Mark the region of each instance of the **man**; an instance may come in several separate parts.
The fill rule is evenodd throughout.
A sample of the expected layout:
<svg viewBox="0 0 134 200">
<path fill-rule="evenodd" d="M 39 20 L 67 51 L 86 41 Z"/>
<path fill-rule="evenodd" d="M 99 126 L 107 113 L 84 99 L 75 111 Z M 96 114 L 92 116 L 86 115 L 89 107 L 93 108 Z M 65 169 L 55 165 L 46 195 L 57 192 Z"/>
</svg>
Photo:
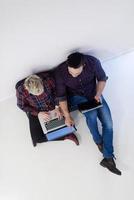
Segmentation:
<svg viewBox="0 0 134 200">
<path fill-rule="evenodd" d="M 78 52 L 77 52 L 68 56 L 67 60 L 58 66 L 55 72 L 56 76 L 57 96 L 59 100 L 59 103 L 64 115 L 66 124 L 69 126 L 74 124 L 74 121 L 71 116 L 69 112 L 69 104 L 73 108 L 78 109 L 77 105 L 81 103 L 89 101 L 94 99 L 99 102 L 101 99 L 103 107 L 90 111 L 85 113 L 86 121 L 88 127 L 93 137 L 94 142 L 95 142 L 99 149 L 103 154 L 103 159 L 100 164 L 104 167 L 108 168 L 112 172 L 121 176 L 121 172 L 117 169 L 114 161 L 113 146 L 113 127 L 111 115 L 110 110 L 105 100 L 102 95 L 103 90 L 106 84 L 107 77 L 98 59 L 88 55 L 84 55 Z M 98 129 L 97 118 L 100 120 L 102 127 L 102 135 L 100 134 Z"/>
<path fill-rule="evenodd" d="M 50 120 L 49 111 L 50 111 L 54 110 L 58 118 L 62 118 L 61 113 L 59 108 L 58 103 L 56 100 L 55 83 L 53 78 L 50 72 L 43 72 L 36 75 L 31 75 L 26 78 L 26 79 L 19 81 L 16 85 L 16 89 L 17 103 L 18 107 L 26 113 L 29 119 L 29 121 L 31 136 L 33 142 L 33 146 L 36 146 L 37 143 L 46 142 L 47 140 L 46 136 L 44 134 L 39 121 L 38 116 L 44 120 L 44 121 L 48 121 Z M 73 141 L 78 145 L 79 143 L 75 135 L 72 132 L 72 134 L 59 139 L 60 140 L 69 139 Z"/>
</svg>

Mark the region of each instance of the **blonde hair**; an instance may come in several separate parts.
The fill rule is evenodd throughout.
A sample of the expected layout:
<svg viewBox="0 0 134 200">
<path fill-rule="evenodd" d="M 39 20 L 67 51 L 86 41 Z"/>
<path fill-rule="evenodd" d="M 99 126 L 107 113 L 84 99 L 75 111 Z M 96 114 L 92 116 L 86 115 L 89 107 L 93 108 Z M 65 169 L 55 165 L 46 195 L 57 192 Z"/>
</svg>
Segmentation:
<svg viewBox="0 0 134 200">
<path fill-rule="evenodd" d="M 39 95 L 43 93 L 44 91 L 43 82 L 41 78 L 39 76 L 35 75 L 31 75 L 29 76 L 25 79 L 24 84 L 25 88 L 29 91 L 28 92 L 34 95 Z"/>
</svg>

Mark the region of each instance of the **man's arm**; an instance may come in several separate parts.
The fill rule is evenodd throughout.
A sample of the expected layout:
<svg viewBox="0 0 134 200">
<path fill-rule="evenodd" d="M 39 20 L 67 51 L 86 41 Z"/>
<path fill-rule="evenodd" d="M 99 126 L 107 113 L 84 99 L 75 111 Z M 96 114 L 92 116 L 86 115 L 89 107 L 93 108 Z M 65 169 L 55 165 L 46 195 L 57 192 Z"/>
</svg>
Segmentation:
<svg viewBox="0 0 134 200">
<path fill-rule="evenodd" d="M 74 125 L 74 121 L 71 116 L 68 109 L 67 100 L 63 100 L 65 101 L 60 101 L 59 104 L 65 118 L 65 124 L 68 126 Z"/>
<path fill-rule="evenodd" d="M 97 89 L 96 94 L 94 98 L 98 101 L 100 101 L 100 98 L 105 87 L 106 83 L 106 81 L 99 81 L 97 84 Z"/>
<path fill-rule="evenodd" d="M 102 67 L 100 61 L 97 59 L 96 58 L 95 69 L 96 78 L 98 82 L 97 83 L 96 94 L 94 98 L 98 101 L 100 101 L 100 96 L 101 96 L 106 84 L 106 82 L 108 78 L 105 73 L 105 72 Z"/>
<path fill-rule="evenodd" d="M 74 124 L 74 122 L 69 112 L 68 107 L 66 95 L 66 86 L 64 82 L 64 77 L 58 68 L 55 72 L 56 88 L 56 95 L 59 102 L 59 105 L 63 114 L 63 115 L 65 118 L 65 124 L 68 126 L 70 126 Z"/>
</svg>

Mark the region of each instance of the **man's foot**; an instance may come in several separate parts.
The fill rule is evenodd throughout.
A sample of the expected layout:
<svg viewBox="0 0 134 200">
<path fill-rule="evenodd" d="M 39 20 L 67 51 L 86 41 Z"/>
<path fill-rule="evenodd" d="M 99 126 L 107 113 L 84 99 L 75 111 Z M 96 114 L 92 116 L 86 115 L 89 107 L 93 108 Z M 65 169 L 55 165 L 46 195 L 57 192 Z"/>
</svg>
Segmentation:
<svg viewBox="0 0 134 200">
<path fill-rule="evenodd" d="M 100 152 L 103 153 L 103 143 L 98 144 L 96 143 L 97 146 Z"/>
<path fill-rule="evenodd" d="M 113 158 L 104 158 L 100 163 L 100 165 L 106 168 L 112 172 L 113 173 L 119 175 L 121 175 L 121 171 L 116 168 L 116 165 Z"/>
<path fill-rule="evenodd" d="M 66 139 L 72 140 L 76 145 L 79 145 L 79 142 L 75 134 L 73 133 L 71 134 L 70 134 L 64 137 L 64 141 Z"/>
</svg>

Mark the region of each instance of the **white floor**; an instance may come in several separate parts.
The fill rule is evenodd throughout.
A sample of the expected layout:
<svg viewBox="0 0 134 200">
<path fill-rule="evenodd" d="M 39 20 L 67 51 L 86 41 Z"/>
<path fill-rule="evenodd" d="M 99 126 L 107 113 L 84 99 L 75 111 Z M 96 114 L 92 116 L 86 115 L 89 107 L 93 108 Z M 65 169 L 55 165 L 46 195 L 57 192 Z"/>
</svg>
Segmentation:
<svg viewBox="0 0 134 200">
<path fill-rule="evenodd" d="M 117 199 L 122 200 L 130 200 L 134 199 L 134 147 L 133 149 L 134 134 L 127 132 L 123 134 L 117 131 L 114 138 L 116 156 L 117 158 L 116 164 L 122 171 L 122 176 L 118 176 L 111 173 L 99 165 L 102 157 L 93 142 L 88 129 L 86 126 L 84 118 L 80 115 L 76 118 L 76 122 L 78 130 L 78 137 L 80 141 L 80 146 L 75 146 L 73 142 L 69 141 L 59 141 L 39 144 L 35 148 L 32 146 L 27 119 L 24 113 L 16 107 L 16 99 L 13 98 L 0 104 L 0 151 L 0 200 L 77 200 L 113 200 Z M 115 126 L 116 130 L 120 130 L 118 126 Z"/>
<path fill-rule="evenodd" d="M 134 52 L 132 52 L 110 61 L 105 62 L 104 65 L 105 70 L 109 78 L 104 92 L 111 109 L 114 123 L 114 140 L 115 154 L 117 158 L 116 162 L 118 167 L 122 172 L 122 176 L 118 176 L 111 173 L 99 165 L 102 158 L 102 155 L 94 144 L 84 119 L 79 113 L 77 118 L 75 112 L 75 118 L 78 130 L 78 137 L 80 141 L 80 146 L 76 146 L 73 142 L 69 141 L 52 142 L 40 144 L 34 148 L 32 144 L 29 131 L 28 120 L 24 113 L 16 107 L 16 97 L 0 103 L 0 200 L 117 200 L 134 200 L 134 118 L 133 116 L 134 112 L 133 103 L 134 97 L 133 80 Z"/>
</svg>

